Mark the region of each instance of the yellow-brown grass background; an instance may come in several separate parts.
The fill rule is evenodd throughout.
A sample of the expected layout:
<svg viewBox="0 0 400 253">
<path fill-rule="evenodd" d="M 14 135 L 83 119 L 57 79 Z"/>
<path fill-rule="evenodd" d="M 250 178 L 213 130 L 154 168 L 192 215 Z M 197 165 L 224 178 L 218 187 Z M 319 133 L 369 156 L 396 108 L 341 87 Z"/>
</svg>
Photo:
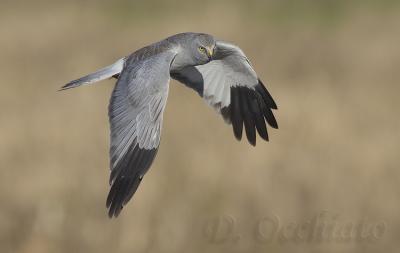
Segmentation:
<svg viewBox="0 0 400 253">
<path fill-rule="evenodd" d="M 67 252 L 397 252 L 400 238 L 400 174 L 399 170 L 400 128 L 399 112 L 400 56 L 400 6 L 397 1 L 177 1 L 7 1 L 1 0 L 0 14 L 0 252 L 32 253 Z M 133 199 L 126 207 L 118 219 L 109 220 L 106 214 L 105 199 L 108 192 L 108 126 L 107 107 L 114 80 L 110 80 L 94 86 L 59 92 L 58 88 L 66 82 L 104 66 L 145 45 L 184 30 L 206 32 L 237 44 L 245 51 L 277 102 L 280 109 L 275 113 L 281 129 L 270 131 L 270 143 L 258 142 L 256 148 L 234 139 L 232 131 L 195 93 L 175 81 L 171 82 L 169 99 L 164 116 L 163 137 L 158 156 Z M 259 243 L 254 240 L 251 227 L 258 219 L 271 214 L 278 216 L 282 224 L 307 221 L 324 210 L 340 216 L 340 222 L 364 219 L 370 222 L 385 221 L 385 234 L 375 242 L 283 242 Z M 235 218 L 240 240 L 215 243 L 208 241 L 203 232 L 206 220 L 221 215 L 230 215 Z"/>
</svg>

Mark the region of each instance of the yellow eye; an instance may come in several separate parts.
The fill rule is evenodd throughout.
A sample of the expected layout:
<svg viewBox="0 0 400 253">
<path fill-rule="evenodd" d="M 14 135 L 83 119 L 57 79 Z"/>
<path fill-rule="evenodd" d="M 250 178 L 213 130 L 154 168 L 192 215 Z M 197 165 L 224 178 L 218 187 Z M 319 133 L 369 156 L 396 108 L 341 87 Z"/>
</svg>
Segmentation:
<svg viewBox="0 0 400 253">
<path fill-rule="evenodd" d="M 198 49 L 201 53 L 206 54 L 206 48 L 202 46 L 201 47 L 200 45 Z"/>
</svg>

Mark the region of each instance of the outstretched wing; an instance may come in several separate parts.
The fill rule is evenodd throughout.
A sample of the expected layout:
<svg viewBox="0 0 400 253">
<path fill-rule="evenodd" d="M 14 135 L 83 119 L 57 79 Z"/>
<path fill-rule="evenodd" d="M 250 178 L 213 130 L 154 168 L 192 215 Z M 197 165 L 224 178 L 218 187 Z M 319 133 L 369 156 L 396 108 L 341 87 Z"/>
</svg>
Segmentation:
<svg viewBox="0 0 400 253">
<path fill-rule="evenodd" d="M 155 157 L 160 141 L 161 128 L 164 108 L 166 103 L 168 92 L 168 85 L 170 77 L 169 72 L 169 68 L 173 55 L 168 52 L 154 55 L 144 59 L 132 55 L 127 60 L 124 68 L 113 91 L 109 107 L 109 118 L 111 130 L 110 164 L 111 172 L 110 179 L 111 189 L 107 198 L 106 206 L 109 208 L 109 217 L 113 216 L 117 217 L 125 204 L 129 201 L 137 189 L 145 173 L 146 173 Z"/>
<path fill-rule="evenodd" d="M 217 112 L 221 113 L 226 122 L 232 124 L 235 137 L 240 140 L 242 136 L 243 126 L 244 124 L 248 142 L 253 145 L 256 145 L 256 130 L 263 139 L 268 140 L 268 135 L 265 120 L 272 128 L 278 128 L 276 120 L 271 110 L 278 108 L 272 97 L 258 77 L 247 58 L 239 47 L 226 42 L 218 41 L 214 49 L 213 60 L 206 64 L 197 66 L 184 68 L 178 72 L 171 73 L 172 77 L 198 92 L 205 100 L 208 104 L 215 108 Z"/>
</svg>

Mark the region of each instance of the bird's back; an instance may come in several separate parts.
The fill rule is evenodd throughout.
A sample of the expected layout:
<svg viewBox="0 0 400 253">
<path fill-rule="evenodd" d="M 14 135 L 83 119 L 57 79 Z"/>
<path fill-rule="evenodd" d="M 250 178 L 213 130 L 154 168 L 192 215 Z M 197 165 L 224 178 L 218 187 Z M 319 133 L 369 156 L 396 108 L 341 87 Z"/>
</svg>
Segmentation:
<svg viewBox="0 0 400 253">
<path fill-rule="evenodd" d="M 163 41 L 156 42 L 154 43 L 137 50 L 129 55 L 126 60 L 126 65 L 132 64 L 136 62 L 140 62 L 141 61 L 149 58 L 167 51 L 168 50 L 172 49 L 173 45 L 170 41 L 166 40 L 161 40 Z"/>
</svg>

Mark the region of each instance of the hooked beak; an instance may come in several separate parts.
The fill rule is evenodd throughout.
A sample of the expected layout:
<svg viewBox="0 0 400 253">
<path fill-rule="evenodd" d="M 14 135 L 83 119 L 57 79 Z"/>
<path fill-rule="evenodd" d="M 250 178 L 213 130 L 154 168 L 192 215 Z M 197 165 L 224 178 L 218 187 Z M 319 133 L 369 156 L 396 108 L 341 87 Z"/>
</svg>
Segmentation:
<svg viewBox="0 0 400 253">
<path fill-rule="evenodd" d="M 208 47 L 206 48 L 207 52 L 207 55 L 210 61 L 211 59 L 212 61 L 212 57 L 214 52 L 214 47 Z"/>
</svg>

